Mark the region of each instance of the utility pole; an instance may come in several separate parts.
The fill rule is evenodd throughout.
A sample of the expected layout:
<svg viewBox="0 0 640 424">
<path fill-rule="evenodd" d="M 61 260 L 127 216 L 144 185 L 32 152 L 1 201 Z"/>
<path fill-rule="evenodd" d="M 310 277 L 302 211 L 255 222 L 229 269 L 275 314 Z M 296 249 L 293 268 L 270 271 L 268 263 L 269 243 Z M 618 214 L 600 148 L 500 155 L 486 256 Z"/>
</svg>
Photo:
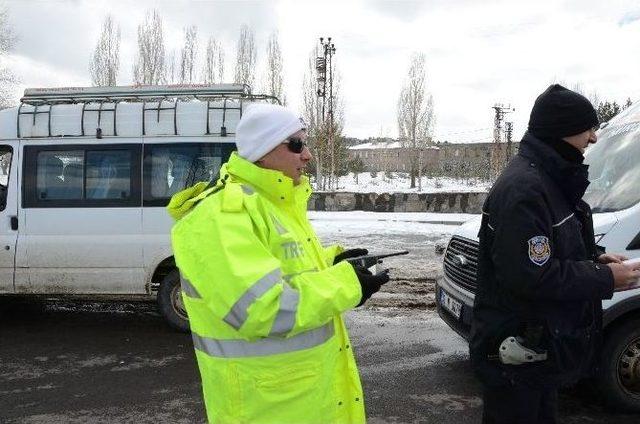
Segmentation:
<svg viewBox="0 0 640 424">
<path fill-rule="evenodd" d="M 507 147 L 506 146 L 506 151 L 505 166 L 511 158 L 512 156 L 512 140 L 513 126 L 513 122 L 505 122 L 505 131 Z"/>
<path fill-rule="evenodd" d="M 322 120 L 324 132 L 326 133 L 330 157 L 330 182 L 331 189 L 335 181 L 335 154 L 334 131 L 334 112 L 333 81 L 334 75 L 332 63 L 332 59 L 336 49 L 331 37 L 327 37 L 326 42 L 323 37 L 320 37 L 320 45 L 322 49 L 322 56 L 316 58 L 316 69 L 318 73 L 317 79 L 318 83 L 317 95 L 322 99 Z"/>
<path fill-rule="evenodd" d="M 491 176 L 495 179 L 501 171 L 504 165 L 502 146 L 501 146 L 503 127 L 503 122 L 506 114 L 513 112 L 516 110 L 509 105 L 506 106 L 500 103 L 496 103 L 492 108 L 494 109 L 494 135 L 493 146 L 491 154 Z M 508 147 L 510 149 L 510 143 Z"/>
</svg>

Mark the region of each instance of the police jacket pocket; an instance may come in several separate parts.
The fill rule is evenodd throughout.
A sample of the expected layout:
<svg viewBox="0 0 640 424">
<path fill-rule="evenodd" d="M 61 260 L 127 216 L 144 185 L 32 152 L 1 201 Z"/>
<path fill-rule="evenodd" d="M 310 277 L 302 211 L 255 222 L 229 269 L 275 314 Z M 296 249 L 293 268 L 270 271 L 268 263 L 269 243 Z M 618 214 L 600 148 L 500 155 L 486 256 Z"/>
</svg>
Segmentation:
<svg viewBox="0 0 640 424">
<path fill-rule="evenodd" d="M 561 374 L 574 375 L 577 379 L 593 357 L 594 324 L 586 327 L 569 329 L 563 329 L 559 326 L 551 326 L 549 329 L 548 351 L 550 364 L 555 368 L 555 371 Z"/>
</svg>

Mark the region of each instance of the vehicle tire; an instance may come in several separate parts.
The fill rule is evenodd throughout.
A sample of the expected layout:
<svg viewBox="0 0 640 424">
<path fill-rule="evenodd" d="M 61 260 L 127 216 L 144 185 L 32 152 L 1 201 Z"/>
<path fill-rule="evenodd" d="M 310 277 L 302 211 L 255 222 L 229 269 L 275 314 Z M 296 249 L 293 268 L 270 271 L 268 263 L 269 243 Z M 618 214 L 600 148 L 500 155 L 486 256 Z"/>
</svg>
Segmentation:
<svg viewBox="0 0 640 424">
<path fill-rule="evenodd" d="M 190 329 L 187 315 L 182 298 L 179 271 L 175 268 L 164 277 L 160 284 L 157 296 L 158 307 L 161 314 L 170 326 L 182 332 L 189 332 Z"/>
<path fill-rule="evenodd" d="M 598 386 L 607 406 L 618 410 L 640 412 L 640 318 L 635 318 L 615 329 L 606 337 L 602 352 L 602 360 L 600 372 L 598 379 Z"/>
</svg>

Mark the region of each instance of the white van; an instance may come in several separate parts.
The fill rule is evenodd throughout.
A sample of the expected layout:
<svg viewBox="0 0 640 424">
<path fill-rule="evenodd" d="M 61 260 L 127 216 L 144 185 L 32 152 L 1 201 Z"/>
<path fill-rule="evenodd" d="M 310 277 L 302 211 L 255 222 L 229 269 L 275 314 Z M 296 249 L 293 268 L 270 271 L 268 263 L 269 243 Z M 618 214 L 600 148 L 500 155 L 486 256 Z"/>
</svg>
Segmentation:
<svg viewBox="0 0 640 424">
<path fill-rule="evenodd" d="M 0 295 L 74 296 L 95 299 L 157 299 L 161 313 L 172 326 L 182 330 L 189 329 L 181 299 L 179 277 L 172 254 L 169 237 L 172 220 L 164 209 L 172 195 L 197 181 L 212 180 L 235 147 L 234 132 L 245 102 L 265 99 L 269 96 L 253 96 L 247 85 L 213 85 L 209 86 L 165 86 L 35 89 L 27 89 L 19 106 L 0 111 Z"/>
<path fill-rule="evenodd" d="M 598 143 L 587 149 L 585 163 L 589 163 L 589 178 L 591 183 L 583 199 L 592 206 L 596 242 L 611 252 L 621 253 L 630 258 L 640 258 L 640 103 L 630 107 L 604 125 L 598 133 Z M 602 354 L 601 372 L 597 383 L 604 398 L 610 405 L 627 410 L 640 411 L 640 288 L 628 291 L 616 293 L 612 299 L 603 302 L 604 326 L 605 339 Z M 479 218 L 466 223 L 459 228 L 450 241 L 444 255 L 444 275 L 438 279 L 436 286 L 437 307 L 439 314 L 446 323 L 466 339 L 469 335 L 476 282 Z"/>
</svg>

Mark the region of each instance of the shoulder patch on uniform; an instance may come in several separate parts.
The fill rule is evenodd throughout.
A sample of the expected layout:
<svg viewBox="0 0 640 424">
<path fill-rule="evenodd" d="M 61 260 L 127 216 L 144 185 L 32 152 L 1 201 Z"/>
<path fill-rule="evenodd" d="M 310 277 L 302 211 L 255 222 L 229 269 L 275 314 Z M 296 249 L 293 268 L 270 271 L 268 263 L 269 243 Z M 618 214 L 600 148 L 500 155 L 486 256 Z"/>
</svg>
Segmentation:
<svg viewBox="0 0 640 424">
<path fill-rule="evenodd" d="M 531 261 L 536 265 L 541 266 L 545 264 L 549 259 L 551 255 L 551 250 L 549 241 L 548 237 L 544 236 L 535 236 L 528 240 L 528 254 Z"/>
</svg>

